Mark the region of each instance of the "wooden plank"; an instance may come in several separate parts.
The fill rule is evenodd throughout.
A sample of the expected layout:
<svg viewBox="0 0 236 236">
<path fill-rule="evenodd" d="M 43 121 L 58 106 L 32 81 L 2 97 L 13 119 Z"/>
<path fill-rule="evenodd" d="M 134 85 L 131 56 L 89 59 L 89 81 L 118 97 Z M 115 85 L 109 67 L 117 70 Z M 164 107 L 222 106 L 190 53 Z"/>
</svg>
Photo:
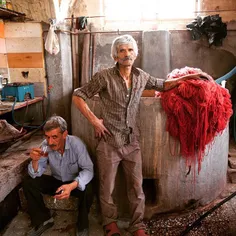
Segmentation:
<svg viewBox="0 0 236 236">
<path fill-rule="evenodd" d="M 7 54 L 3 53 L 0 53 L 0 68 L 7 68 L 8 67 L 7 58 Z"/>
<path fill-rule="evenodd" d="M 6 38 L 6 48 L 8 53 L 18 53 L 39 52 L 43 52 L 43 49 L 42 38 L 37 37 L 34 37 L 30 38 Z"/>
<path fill-rule="evenodd" d="M 31 99 L 27 101 L 21 102 L 16 102 L 14 108 L 14 110 L 18 110 L 19 109 L 35 103 L 37 103 L 43 100 L 43 97 L 36 97 L 33 99 Z M 0 111 L 0 115 L 2 115 L 12 111 L 12 107 L 14 103 L 15 102 L 4 101 L 2 102 L 1 103 L 1 107 L 0 105 L 1 110 Z M 7 109 L 4 109 L 5 108 Z"/>
<path fill-rule="evenodd" d="M 42 37 L 42 28 L 40 23 L 28 23 L 30 22 L 25 23 L 13 22 L 5 23 L 5 38 L 17 38 L 21 37 L 24 38 L 31 37 L 29 38 L 36 37 Z"/>
<path fill-rule="evenodd" d="M 0 38 L 0 53 L 1 53 L 5 54 L 6 52 L 6 48 L 5 39 L 4 38 Z"/>
<path fill-rule="evenodd" d="M 9 81 L 12 82 L 44 82 L 46 81 L 45 76 L 45 69 L 43 68 L 9 68 L 9 72 L 11 80 Z M 28 72 L 28 77 L 26 78 L 23 77 L 22 72 Z"/>
<path fill-rule="evenodd" d="M 43 54 L 41 53 L 8 53 L 8 62 L 9 68 L 42 68 L 44 67 L 43 62 Z"/>
</svg>

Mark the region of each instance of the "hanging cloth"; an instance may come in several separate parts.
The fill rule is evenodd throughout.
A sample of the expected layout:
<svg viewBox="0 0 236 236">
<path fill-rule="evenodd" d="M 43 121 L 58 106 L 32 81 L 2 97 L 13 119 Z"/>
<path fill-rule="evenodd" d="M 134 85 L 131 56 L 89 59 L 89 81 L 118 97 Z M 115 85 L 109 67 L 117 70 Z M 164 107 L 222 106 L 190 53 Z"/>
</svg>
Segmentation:
<svg viewBox="0 0 236 236">
<path fill-rule="evenodd" d="M 87 17 L 83 17 L 85 16 L 76 18 L 76 29 L 81 30 L 82 30 L 86 29 L 87 25 Z"/>
<path fill-rule="evenodd" d="M 191 33 L 192 38 L 193 40 L 197 40 L 201 38 L 204 34 L 207 38 L 210 46 L 213 45 L 218 46 L 222 46 L 223 40 L 227 35 L 227 27 L 226 23 L 223 23 L 221 18 L 217 13 L 216 15 L 212 15 L 202 18 L 199 16 L 186 26 L 187 28 Z"/>
<path fill-rule="evenodd" d="M 45 44 L 45 48 L 50 54 L 54 54 L 56 55 L 60 51 L 59 42 L 58 38 L 55 32 L 55 27 L 56 29 L 55 25 L 51 24 L 49 29 Z"/>
</svg>

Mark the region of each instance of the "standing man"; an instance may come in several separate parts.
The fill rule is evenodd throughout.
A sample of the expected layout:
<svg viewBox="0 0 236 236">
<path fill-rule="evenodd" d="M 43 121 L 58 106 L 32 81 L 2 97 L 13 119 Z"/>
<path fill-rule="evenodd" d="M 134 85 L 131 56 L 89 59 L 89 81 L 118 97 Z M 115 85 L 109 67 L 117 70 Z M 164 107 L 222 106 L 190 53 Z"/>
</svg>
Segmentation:
<svg viewBox="0 0 236 236">
<path fill-rule="evenodd" d="M 112 195 L 114 188 L 118 166 L 121 162 L 125 175 L 127 184 L 128 198 L 130 205 L 130 210 L 132 217 L 130 224 L 129 231 L 135 236 L 147 236 L 144 223 L 142 222 L 144 214 L 145 202 L 145 198 L 142 187 L 143 176 L 142 175 L 142 163 L 139 139 L 139 134 L 136 122 L 136 117 L 139 105 L 140 98 L 144 89 L 166 90 L 172 88 L 177 85 L 182 78 L 169 80 L 155 78 L 138 68 L 132 66 L 138 54 L 138 49 L 137 44 L 133 37 L 129 35 L 123 35 L 115 39 L 112 44 L 111 51 L 111 55 L 116 63 L 114 67 L 103 70 L 97 73 L 92 77 L 91 81 L 82 87 L 75 90 L 73 96 L 73 101 L 76 106 L 94 127 L 96 137 L 100 139 L 97 149 L 97 158 L 100 186 L 99 194 L 105 234 L 108 236 L 119 236 L 121 235 L 116 223 L 117 219 L 117 209 L 113 202 Z M 102 113 L 101 118 L 96 117 L 84 101 L 88 98 L 92 98 L 95 94 L 99 94 L 101 102 L 101 107 Z"/>
<path fill-rule="evenodd" d="M 91 181 L 93 177 L 93 164 L 83 142 L 77 137 L 69 135 L 68 134 L 66 121 L 61 116 L 51 116 L 44 126 L 45 139 L 41 148 L 33 148 L 30 153 L 31 161 L 28 167 L 28 172 L 30 176 L 23 182 L 23 188 L 28 204 L 28 211 L 31 218 L 31 222 L 34 227 L 28 234 L 30 236 L 40 236 L 44 231 L 53 226 L 53 219 L 50 215 L 49 209 L 46 208 L 43 200 L 42 193 L 53 195 L 56 200 L 67 199 L 72 195 L 79 198 L 78 211 L 77 236 L 88 236 L 88 229 L 89 225 L 88 218 L 89 211 L 93 200 L 93 195 Z M 49 163 L 52 175 L 43 175 L 43 174 L 47 167 L 47 163 Z"/>
</svg>

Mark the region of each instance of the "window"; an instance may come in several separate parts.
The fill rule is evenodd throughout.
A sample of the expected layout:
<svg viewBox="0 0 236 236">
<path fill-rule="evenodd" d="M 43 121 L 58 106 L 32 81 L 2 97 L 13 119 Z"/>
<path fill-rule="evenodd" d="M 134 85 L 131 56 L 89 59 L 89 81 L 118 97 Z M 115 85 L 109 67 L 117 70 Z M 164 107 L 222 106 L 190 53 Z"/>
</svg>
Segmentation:
<svg viewBox="0 0 236 236">
<path fill-rule="evenodd" d="M 158 21 L 169 20 L 174 20 L 172 19 L 179 20 L 184 19 L 195 18 L 195 12 L 198 7 L 197 0 L 136 0 L 121 0 L 117 1 L 111 0 L 104 0 L 104 14 L 106 17 L 105 19 L 106 23 L 116 23 L 120 22 L 127 23 L 133 23 L 133 24 Z"/>
</svg>

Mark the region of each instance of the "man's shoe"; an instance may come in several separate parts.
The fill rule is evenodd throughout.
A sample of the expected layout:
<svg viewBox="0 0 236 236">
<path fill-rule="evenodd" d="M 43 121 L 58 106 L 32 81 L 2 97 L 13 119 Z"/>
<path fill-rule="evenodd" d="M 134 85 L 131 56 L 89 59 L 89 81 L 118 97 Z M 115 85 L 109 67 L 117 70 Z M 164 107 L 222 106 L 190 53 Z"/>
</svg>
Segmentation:
<svg viewBox="0 0 236 236">
<path fill-rule="evenodd" d="M 39 226 L 34 228 L 28 232 L 27 236 L 39 236 L 48 229 L 50 228 L 54 225 L 54 221 L 53 218 L 50 218 L 50 219 L 44 222 Z"/>
<path fill-rule="evenodd" d="M 76 236 L 89 236 L 89 229 L 87 228 L 81 231 L 77 231 Z"/>
<path fill-rule="evenodd" d="M 133 233 L 133 236 L 148 236 L 150 235 L 146 234 L 144 229 L 140 229 L 136 231 Z"/>
<path fill-rule="evenodd" d="M 121 234 L 117 226 L 116 222 L 113 222 L 105 226 L 104 227 L 104 232 L 105 236 L 121 236 Z"/>
</svg>

